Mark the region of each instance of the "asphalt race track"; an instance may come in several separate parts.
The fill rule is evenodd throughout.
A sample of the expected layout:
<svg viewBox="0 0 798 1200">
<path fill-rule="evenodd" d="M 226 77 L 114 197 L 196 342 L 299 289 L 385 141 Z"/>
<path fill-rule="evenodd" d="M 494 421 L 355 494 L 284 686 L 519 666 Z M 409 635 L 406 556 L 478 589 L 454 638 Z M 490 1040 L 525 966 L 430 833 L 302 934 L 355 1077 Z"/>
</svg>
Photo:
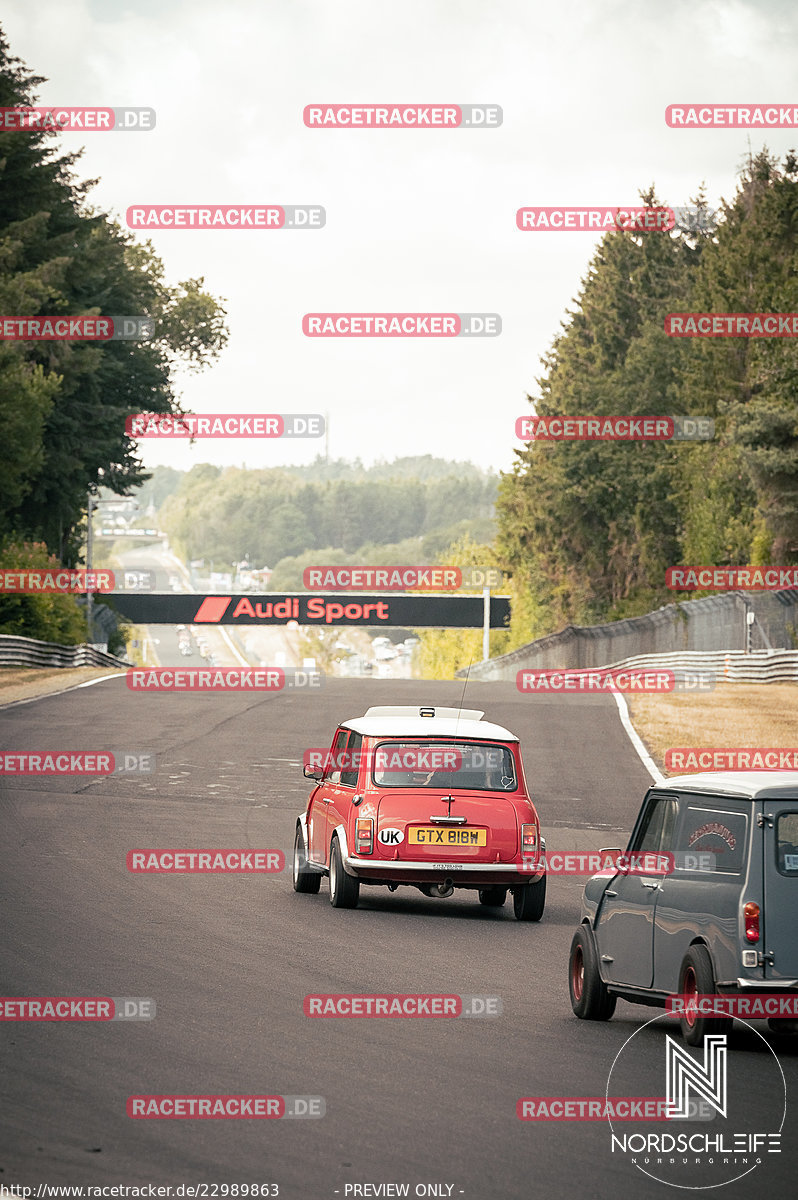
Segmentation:
<svg viewBox="0 0 798 1200">
<path fill-rule="evenodd" d="M 325 881 L 318 896 L 296 895 L 285 875 L 132 875 L 125 866 L 126 851 L 139 847 L 280 848 L 289 860 L 295 819 L 310 790 L 299 765 L 305 747 L 328 745 L 336 723 L 376 703 L 461 703 L 462 683 L 331 680 L 315 695 L 132 694 L 121 678 L 3 710 L 0 743 L 7 750 L 154 750 L 155 775 L 2 780 L 2 994 L 153 997 L 158 1015 L 149 1022 L 6 1022 L 0 1027 L 1 1183 L 278 1183 L 280 1197 L 345 1197 L 347 1184 L 447 1184 L 439 1194 L 487 1200 L 542 1196 L 663 1196 L 669 1192 L 614 1155 L 606 1122 L 534 1123 L 518 1121 L 515 1102 L 522 1096 L 603 1096 L 613 1058 L 629 1035 L 656 1012 L 621 1003 L 609 1024 L 578 1022 L 569 1010 L 566 955 L 579 912 L 580 880 L 551 879 L 545 916 L 539 925 L 514 921 L 511 903 L 496 912 L 471 899 L 427 900 L 414 889 L 363 889 L 357 911 L 332 910 Z M 621 844 L 650 780 L 622 729 L 612 698 L 523 698 L 511 684 L 474 684 L 464 701 L 521 736 L 527 778 L 551 849 Z M 308 1020 L 301 1003 L 308 992 L 417 992 L 500 995 L 504 1013 L 493 1019 Z M 315 1095 L 326 1098 L 326 1116 L 315 1120 L 133 1120 L 126 1115 L 126 1097 L 138 1093 Z M 743 1029 L 730 1045 L 730 1069 L 744 1071 L 752 1111 L 769 1109 L 770 1055 Z M 756 1195 L 758 1186 L 791 1194 L 795 1178 L 795 1141 L 787 1136 L 785 1150 L 762 1174 L 724 1188 L 724 1197 Z M 666 1017 L 637 1037 L 637 1096 L 657 1095 Z M 789 1095 L 798 1087 L 795 1049 L 778 1047 Z"/>
</svg>

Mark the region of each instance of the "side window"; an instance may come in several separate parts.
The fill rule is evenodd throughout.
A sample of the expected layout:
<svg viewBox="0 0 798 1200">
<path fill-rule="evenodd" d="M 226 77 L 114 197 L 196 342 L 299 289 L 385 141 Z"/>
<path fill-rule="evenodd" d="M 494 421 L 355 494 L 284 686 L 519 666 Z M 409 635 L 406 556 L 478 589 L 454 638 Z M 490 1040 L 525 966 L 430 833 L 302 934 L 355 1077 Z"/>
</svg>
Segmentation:
<svg viewBox="0 0 798 1200">
<path fill-rule="evenodd" d="M 342 786 L 356 787 L 359 773 L 360 757 L 362 742 L 362 734 L 352 732 L 347 747 L 347 757 L 348 763 L 346 769 L 341 771 L 340 782 Z"/>
<path fill-rule="evenodd" d="M 336 733 L 331 750 L 329 759 L 325 767 L 324 780 L 329 782 L 336 783 L 340 782 L 341 769 L 337 760 L 341 752 L 345 749 L 347 740 L 350 733 L 348 729 L 340 728 Z"/>
<path fill-rule="evenodd" d="M 686 798 L 674 848 L 676 868 L 720 874 L 740 874 L 745 867 L 749 815 L 741 809 L 735 809 L 727 803 L 709 801 L 695 796 Z"/>
<path fill-rule="evenodd" d="M 672 845 L 677 805 L 673 797 L 653 794 L 649 799 L 648 805 L 642 821 L 630 850 L 637 852 L 652 852 L 669 851 Z"/>
<path fill-rule="evenodd" d="M 777 817 L 776 828 L 776 842 L 777 868 L 780 873 L 790 876 L 798 876 L 798 812 L 783 812 Z"/>
</svg>

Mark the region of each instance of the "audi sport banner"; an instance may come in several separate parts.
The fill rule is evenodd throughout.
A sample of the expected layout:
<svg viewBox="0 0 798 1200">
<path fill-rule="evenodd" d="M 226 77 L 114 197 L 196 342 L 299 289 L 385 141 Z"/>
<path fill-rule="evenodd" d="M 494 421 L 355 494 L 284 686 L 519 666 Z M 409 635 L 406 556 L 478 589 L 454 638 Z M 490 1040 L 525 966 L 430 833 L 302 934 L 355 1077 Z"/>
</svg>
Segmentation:
<svg viewBox="0 0 798 1200">
<path fill-rule="evenodd" d="M 127 619 L 137 624 L 169 624 L 282 625 L 295 620 L 299 625 L 478 628 L 483 626 L 483 597 L 476 595 L 316 594 L 310 593 L 246 595 L 203 595 L 189 593 L 149 594 L 116 592 L 113 596 L 113 605 Z M 490 628 L 502 628 L 509 624 L 510 602 L 508 597 L 492 596 L 490 600 Z"/>
</svg>

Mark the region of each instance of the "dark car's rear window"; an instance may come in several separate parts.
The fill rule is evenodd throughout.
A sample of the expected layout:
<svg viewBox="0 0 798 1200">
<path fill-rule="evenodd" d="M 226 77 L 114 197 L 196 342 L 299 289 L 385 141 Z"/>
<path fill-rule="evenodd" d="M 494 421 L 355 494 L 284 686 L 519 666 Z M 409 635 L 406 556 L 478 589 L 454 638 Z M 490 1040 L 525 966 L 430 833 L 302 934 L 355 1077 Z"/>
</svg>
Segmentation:
<svg viewBox="0 0 798 1200">
<path fill-rule="evenodd" d="M 408 741 L 385 741 L 376 745 L 371 769 L 374 785 L 383 788 L 420 788 L 456 790 L 516 791 L 518 786 L 513 753 L 505 746 L 495 743 Z"/>
<path fill-rule="evenodd" d="M 676 868 L 694 869 L 721 874 L 740 874 L 746 865 L 748 817 L 741 809 L 733 809 L 720 801 L 717 805 L 697 798 L 686 805 L 677 834 L 676 855 Z"/>
<path fill-rule="evenodd" d="M 780 873 L 789 876 L 798 877 L 798 812 L 784 812 L 777 817 L 776 830 L 776 841 L 777 867 Z"/>
</svg>

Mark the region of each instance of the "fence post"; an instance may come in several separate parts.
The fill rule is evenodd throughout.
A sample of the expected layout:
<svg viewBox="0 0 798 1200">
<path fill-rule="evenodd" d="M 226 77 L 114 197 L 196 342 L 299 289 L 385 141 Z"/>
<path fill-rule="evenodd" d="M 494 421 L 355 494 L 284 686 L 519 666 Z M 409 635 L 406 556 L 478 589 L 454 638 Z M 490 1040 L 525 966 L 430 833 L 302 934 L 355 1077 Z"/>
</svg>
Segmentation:
<svg viewBox="0 0 798 1200">
<path fill-rule="evenodd" d="M 483 587 L 483 638 L 482 661 L 486 662 L 490 659 L 489 647 L 490 625 L 490 587 Z"/>
</svg>

